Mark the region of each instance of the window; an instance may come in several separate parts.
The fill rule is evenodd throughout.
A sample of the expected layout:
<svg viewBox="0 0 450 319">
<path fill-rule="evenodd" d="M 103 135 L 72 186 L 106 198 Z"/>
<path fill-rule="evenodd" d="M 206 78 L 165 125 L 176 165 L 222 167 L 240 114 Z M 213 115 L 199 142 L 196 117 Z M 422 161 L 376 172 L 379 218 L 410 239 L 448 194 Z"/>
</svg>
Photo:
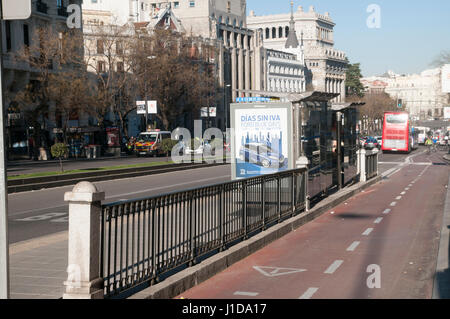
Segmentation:
<svg viewBox="0 0 450 319">
<path fill-rule="evenodd" d="M 25 46 L 29 46 L 30 45 L 29 34 L 29 26 L 26 24 L 24 24 L 23 27 L 24 44 Z"/>
<path fill-rule="evenodd" d="M 189 7 L 195 7 L 195 1 L 189 1 Z"/>
<path fill-rule="evenodd" d="M 116 53 L 119 55 L 123 55 L 123 43 L 121 41 L 117 41 L 119 42 L 116 42 Z"/>
<path fill-rule="evenodd" d="M 8 52 L 12 50 L 12 46 L 11 31 L 11 21 L 7 20 L 5 22 L 6 43 L 6 48 Z"/>
<path fill-rule="evenodd" d="M 231 1 L 228 1 L 227 4 L 227 13 L 231 13 Z"/>
<path fill-rule="evenodd" d="M 97 54 L 104 54 L 104 44 L 102 40 L 97 40 Z"/>
<path fill-rule="evenodd" d="M 175 2 L 174 3 L 174 7 L 175 9 L 179 8 L 179 2 L 177 1 Z"/>
<path fill-rule="evenodd" d="M 117 62 L 117 72 L 124 72 L 124 63 L 122 62 Z"/>
<path fill-rule="evenodd" d="M 97 72 L 100 73 L 104 73 L 105 71 L 105 62 L 101 61 L 98 61 L 97 68 L 98 69 Z"/>
</svg>

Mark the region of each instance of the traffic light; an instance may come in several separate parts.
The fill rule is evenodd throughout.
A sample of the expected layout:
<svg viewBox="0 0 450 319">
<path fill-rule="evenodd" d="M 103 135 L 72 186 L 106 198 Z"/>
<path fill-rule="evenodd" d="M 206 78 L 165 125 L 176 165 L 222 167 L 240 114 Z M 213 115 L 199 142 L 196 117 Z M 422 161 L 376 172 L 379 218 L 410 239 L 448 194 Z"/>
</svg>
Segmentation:
<svg viewBox="0 0 450 319">
<path fill-rule="evenodd" d="M 402 108 L 403 107 L 403 103 L 402 99 L 398 99 L 397 104 L 398 108 Z"/>
</svg>

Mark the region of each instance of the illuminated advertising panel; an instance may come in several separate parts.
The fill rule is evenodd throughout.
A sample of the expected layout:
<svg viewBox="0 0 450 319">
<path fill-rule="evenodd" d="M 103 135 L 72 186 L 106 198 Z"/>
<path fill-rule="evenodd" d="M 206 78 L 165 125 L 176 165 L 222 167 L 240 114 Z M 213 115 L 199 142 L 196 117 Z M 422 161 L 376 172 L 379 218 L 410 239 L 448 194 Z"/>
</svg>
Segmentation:
<svg viewBox="0 0 450 319">
<path fill-rule="evenodd" d="M 230 109 L 232 136 L 231 142 L 232 166 L 232 179 L 240 179 L 275 173 L 294 168 L 292 152 L 292 106 L 288 103 L 265 103 L 263 104 L 253 103 L 247 104 L 232 104 Z"/>
</svg>

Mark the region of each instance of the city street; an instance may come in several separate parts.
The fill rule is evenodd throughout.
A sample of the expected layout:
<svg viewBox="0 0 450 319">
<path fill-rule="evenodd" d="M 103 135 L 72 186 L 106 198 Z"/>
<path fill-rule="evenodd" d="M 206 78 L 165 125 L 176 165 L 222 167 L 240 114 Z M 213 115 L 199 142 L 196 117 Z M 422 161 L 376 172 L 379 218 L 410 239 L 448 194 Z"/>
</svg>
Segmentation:
<svg viewBox="0 0 450 319">
<path fill-rule="evenodd" d="M 64 201 L 64 193 L 72 190 L 73 186 L 62 187 L 14 194 L 8 194 L 10 243 L 14 243 L 67 230 L 68 205 Z M 106 193 L 105 204 L 118 201 L 151 196 L 213 184 L 229 181 L 231 174 L 229 165 L 221 166 L 154 175 L 95 183 L 99 190 Z"/>
<path fill-rule="evenodd" d="M 313 298 L 326 299 L 379 298 L 424 299 L 432 297 L 441 226 L 448 183 L 448 169 L 438 154 L 425 155 L 420 149 L 386 179 L 291 233 L 232 266 L 209 280 L 178 296 L 188 299 L 221 299 L 240 298 L 282 299 Z M 391 163 L 405 160 L 406 156 L 387 154 L 380 157 L 383 167 L 396 165 Z M 436 289 L 440 289 L 438 280 Z"/>
<path fill-rule="evenodd" d="M 424 154 L 422 148 L 410 154 L 380 154 L 379 172 L 393 174 L 388 179 L 372 187 L 326 214 L 235 265 L 210 281 L 181 295 L 186 298 L 243 298 L 247 295 L 259 298 L 297 298 L 304 294 L 319 298 L 359 296 L 385 298 L 387 289 L 393 294 L 401 293 L 407 297 L 413 290 L 416 297 L 430 297 L 432 280 L 436 263 L 436 252 L 438 241 L 448 175 L 448 167 L 442 165 L 442 153 Z M 67 224 L 68 208 L 63 199 L 64 193 L 71 190 L 73 186 L 9 195 L 9 220 L 11 247 L 11 298 L 60 298 L 64 288 L 62 284 L 67 275 Z M 223 182 L 230 180 L 230 166 L 222 166 L 105 182 L 95 183 L 99 189 L 106 192 L 106 202 L 149 196 Z M 381 267 L 382 289 L 375 292 L 364 287 L 365 278 L 371 274 L 366 273 L 365 265 L 376 264 Z M 346 295 L 331 289 L 341 284 L 346 289 Z M 341 276 L 324 274 L 328 267 Z M 398 286 L 387 286 L 396 279 Z M 426 211 L 436 212 L 427 216 Z M 390 206 L 395 200 L 396 206 Z"/>
</svg>

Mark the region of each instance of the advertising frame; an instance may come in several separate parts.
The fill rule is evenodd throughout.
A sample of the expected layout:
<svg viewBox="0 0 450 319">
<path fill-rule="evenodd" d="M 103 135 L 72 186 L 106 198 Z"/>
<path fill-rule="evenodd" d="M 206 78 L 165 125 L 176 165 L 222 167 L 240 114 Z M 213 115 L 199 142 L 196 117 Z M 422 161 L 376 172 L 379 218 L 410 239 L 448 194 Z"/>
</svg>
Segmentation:
<svg viewBox="0 0 450 319">
<path fill-rule="evenodd" d="M 292 103 L 287 102 L 274 102 L 272 103 L 236 103 L 230 104 L 231 136 L 231 174 L 232 180 L 242 179 L 252 177 L 276 173 L 282 171 L 295 169 L 294 148 L 292 139 L 293 135 L 293 108 Z M 249 136 L 250 134 L 262 136 L 267 134 L 269 130 L 280 133 L 278 137 L 280 145 L 284 145 L 278 157 L 285 159 L 281 167 L 271 167 L 266 169 L 262 168 L 260 163 L 256 164 L 250 160 L 241 162 L 238 155 L 241 151 L 244 131 Z M 268 121 L 254 121 L 259 123 L 266 122 L 278 122 L 269 120 L 276 118 L 274 115 L 279 115 L 279 125 L 282 127 L 278 129 L 275 126 L 265 130 L 260 127 L 256 128 L 246 128 L 242 126 L 242 116 L 249 118 L 257 119 L 264 114 L 267 114 Z M 260 170 L 259 174 L 254 172 L 248 174 L 242 173 L 242 165 L 250 165 L 254 163 L 254 167 L 259 166 Z"/>
</svg>

